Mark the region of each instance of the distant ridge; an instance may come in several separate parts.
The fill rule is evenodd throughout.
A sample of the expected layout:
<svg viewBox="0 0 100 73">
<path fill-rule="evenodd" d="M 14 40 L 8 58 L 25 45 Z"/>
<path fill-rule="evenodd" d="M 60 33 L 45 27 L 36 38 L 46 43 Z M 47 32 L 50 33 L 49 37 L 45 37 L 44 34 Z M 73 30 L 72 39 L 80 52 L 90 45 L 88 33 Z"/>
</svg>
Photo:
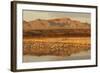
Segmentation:
<svg viewBox="0 0 100 73">
<path fill-rule="evenodd" d="M 90 28 L 90 24 L 81 22 L 76 20 L 72 20 L 69 18 L 58 18 L 54 19 L 45 20 L 41 19 L 37 19 L 32 21 L 27 22 L 25 21 L 23 21 L 24 28 L 24 31 L 36 30 L 40 30 L 43 29 L 41 30 L 50 29 L 89 29 Z"/>
<path fill-rule="evenodd" d="M 55 35 L 59 35 L 57 36 L 61 35 L 65 35 L 63 36 L 68 35 L 81 35 L 90 36 L 90 27 L 91 25 L 87 23 L 82 22 L 75 20 L 73 20 L 69 18 L 56 18 L 54 19 L 45 20 L 43 19 L 37 19 L 32 21 L 26 22 L 28 21 L 23 21 L 23 25 L 24 29 L 23 27 L 24 33 L 24 35 L 33 35 L 40 36 L 43 35 L 41 36 L 53 35 L 51 36 Z"/>
</svg>

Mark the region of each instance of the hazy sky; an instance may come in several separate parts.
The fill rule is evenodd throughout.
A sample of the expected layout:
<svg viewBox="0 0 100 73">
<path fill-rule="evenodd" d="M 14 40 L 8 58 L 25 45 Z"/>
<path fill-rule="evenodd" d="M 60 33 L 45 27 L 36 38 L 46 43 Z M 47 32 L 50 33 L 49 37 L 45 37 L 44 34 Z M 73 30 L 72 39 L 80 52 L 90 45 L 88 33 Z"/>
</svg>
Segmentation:
<svg viewBox="0 0 100 73">
<path fill-rule="evenodd" d="M 23 20 L 30 21 L 38 19 L 48 19 L 59 18 L 68 17 L 75 20 L 80 20 L 82 22 L 86 22 L 90 23 L 91 21 L 91 14 L 89 13 L 82 13 L 68 12 L 59 12 L 45 11 L 34 11 L 28 10 L 24 10 L 23 13 Z"/>
</svg>

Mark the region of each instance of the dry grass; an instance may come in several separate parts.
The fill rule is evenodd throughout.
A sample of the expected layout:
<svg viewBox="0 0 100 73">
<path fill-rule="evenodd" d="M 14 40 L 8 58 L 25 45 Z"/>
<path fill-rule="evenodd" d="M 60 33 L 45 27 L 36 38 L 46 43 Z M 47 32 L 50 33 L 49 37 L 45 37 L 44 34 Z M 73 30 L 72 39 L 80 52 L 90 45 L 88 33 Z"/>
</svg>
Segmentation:
<svg viewBox="0 0 100 73">
<path fill-rule="evenodd" d="M 85 51 L 90 50 L 90 44 L 91 46 L 90 41 L 90 37 L 63 37 L 55 38 L 57 37 L 53 38 L 49 38 L 51 37 L 45 38 L 41 37 L 43 38 L 24 38 L 23 43 L 24 47 L 23 45 L 24 51 L 24 53 L 22 54 L 27 55 L 41 56 L 45 55 L 60 56 L 68 56 L 74 53 L 79 53 L 81 51 Z"/>
</svg>

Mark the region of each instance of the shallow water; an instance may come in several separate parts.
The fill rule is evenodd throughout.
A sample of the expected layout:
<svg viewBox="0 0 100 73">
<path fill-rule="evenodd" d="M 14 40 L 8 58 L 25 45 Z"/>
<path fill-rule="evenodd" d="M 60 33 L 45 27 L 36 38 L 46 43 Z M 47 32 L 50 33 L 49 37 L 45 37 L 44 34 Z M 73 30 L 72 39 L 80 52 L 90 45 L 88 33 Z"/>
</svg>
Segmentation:
<svg viewBox="0 0 100 73">
<path fill-rule="evenodd" d="M 41 61 L 39 62 L 44 61 L 55 61 L 68 60 L 84 60 L 92 58 L 91 57 L 91 55 L 90 50 L 88 51 L 86 51 L 75 54 L 73 54 L 70 56 L 48 56 L 50 55 L 44 56 L 36 56 L 24 55 L 23 58 L 23 62 L 37 62 Z"/>
</svg>

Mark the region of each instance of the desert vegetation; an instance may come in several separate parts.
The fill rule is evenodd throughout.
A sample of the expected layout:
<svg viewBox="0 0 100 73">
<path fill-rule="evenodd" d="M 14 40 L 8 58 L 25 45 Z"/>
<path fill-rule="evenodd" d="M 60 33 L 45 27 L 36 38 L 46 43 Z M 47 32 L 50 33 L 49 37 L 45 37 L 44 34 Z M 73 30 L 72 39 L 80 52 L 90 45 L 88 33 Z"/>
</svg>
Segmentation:
<svg viewBox="0 0 100 73">
<path fill-rule="evenodd" d="M 83 37 L 79 38 L 81 37 L 75 37 L 77 38 L 74 37 L 66 38 L 60 37 L 62 38 L 38 38 L 40 39 L 36 38 L 24 39 L 24 42 L 23 40 L 24 48 L 23 46 L 24 50 L 24 55 L 32 55 L 39 56 L 48 55 L 63 56 L 70 56 L 72 54 L 77 53 L 81 51 L 85 51 L 90 50 L 90 38 L 88 37 Z"/>
</svg>

